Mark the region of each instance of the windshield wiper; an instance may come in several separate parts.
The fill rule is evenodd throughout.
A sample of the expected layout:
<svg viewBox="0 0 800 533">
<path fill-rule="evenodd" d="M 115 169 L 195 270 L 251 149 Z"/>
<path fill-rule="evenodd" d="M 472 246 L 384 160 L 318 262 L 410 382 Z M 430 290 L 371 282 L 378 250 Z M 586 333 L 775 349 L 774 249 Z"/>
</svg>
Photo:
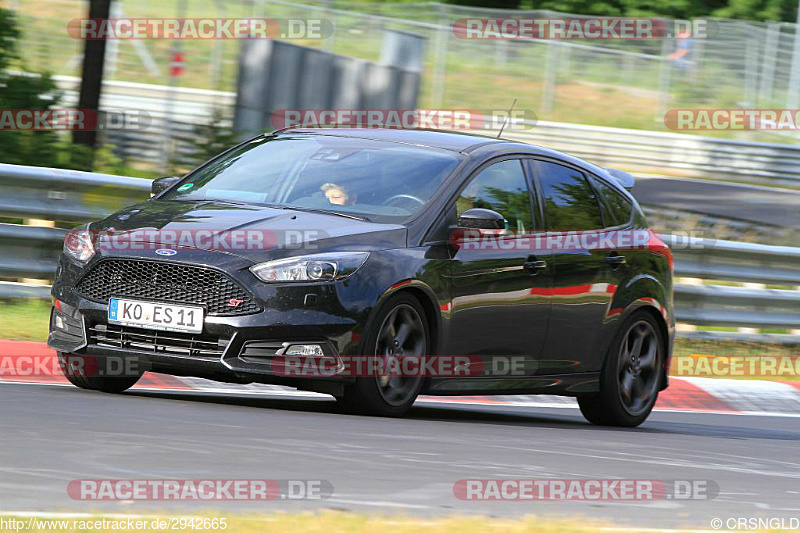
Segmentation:
<svg viewBox="0 0 800 533">
<path fill-rule="evenodd" d="M 264 207 L 264 205 L 251 203 L 240 201 L 224 199 L 206 198 L 202 199 L 184 198 L 175 198 L 170 201 L 190 202 L 207 203 L 219 203 L 239 206 L 243 206 L 255 208 L 260 207 Z M 270 205 L 266 207 L 280 207 Z"/>
<path fill-rule="evenodd" d="M 302 207 L 291 205 L 287 205 L 283 208 L 307 212 L 335 215 L 340 217 L 364 221 L 371 222 L 371 221 L 368 217 L 361 215 L 357 215 L 329 209 L 319 208 Z"/>
</svg>

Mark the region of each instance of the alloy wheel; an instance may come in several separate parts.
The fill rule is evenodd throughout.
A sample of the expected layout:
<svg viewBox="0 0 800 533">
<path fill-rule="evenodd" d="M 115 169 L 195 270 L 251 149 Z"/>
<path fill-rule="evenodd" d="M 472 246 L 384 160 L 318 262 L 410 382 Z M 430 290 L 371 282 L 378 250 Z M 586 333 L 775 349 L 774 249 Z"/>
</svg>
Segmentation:
<svg viewBox="0 0 800 533">
<path fill-rule="evenodd" d="M 619 389 L 623 406 L 629 414 L 636 416 L 647 410 L 658 388 L 660 348 L 657 334 L 649 322 L 641 320 L 632 325 L 626 333 L 620 346 L 618 371 Z"/>
<path fill-rule="evenodd" d="M 379 331 L 374 352 L 376 356 L 383 359 L 382 369 L 400 368 L 403 357 L 420 357 L 426 354 L 427 342 L 425 329 L 422 318 L 414 307 L 406 303 L 402 303 L 395 307 L 385 318 Z M 395 371 L 376 376 L 378 389 L 384 401 L 389 405 L 398 406 L 408 401 L 416 392 L 421 376 L 399 376 Z"/>
</svg>

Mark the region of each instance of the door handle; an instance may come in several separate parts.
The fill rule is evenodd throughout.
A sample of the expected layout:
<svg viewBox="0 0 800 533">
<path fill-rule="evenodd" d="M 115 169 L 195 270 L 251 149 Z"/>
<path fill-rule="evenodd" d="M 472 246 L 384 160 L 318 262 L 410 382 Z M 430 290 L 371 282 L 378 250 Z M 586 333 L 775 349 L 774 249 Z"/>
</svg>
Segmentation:
<svg viewBox="0 0 800 533">
<path fill-rule="evenodd" d="M 625 256 L 619 255 L 611 255 L 605 260 L 614 267 L 618 267 L 618 266 L 626 264 L 626 260 Z"/>
<path fill-rule="evenodd" d="M 547 262 L 543 260 L 538 260 L 534 257 L 529 257 L 527 261 L 523 264 L 525 269 L 529 270 L 532 275 L 536 275 L 539 271 L 547 268 Z"/>
</svg>

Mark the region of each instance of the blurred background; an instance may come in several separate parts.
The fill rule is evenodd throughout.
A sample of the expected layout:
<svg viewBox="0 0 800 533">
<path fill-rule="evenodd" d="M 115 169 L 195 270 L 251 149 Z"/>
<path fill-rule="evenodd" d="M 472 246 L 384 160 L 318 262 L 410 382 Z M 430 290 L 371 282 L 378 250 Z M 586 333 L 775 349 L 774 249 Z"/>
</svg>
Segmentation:
<svg viewBox="0 0 800 533">
<path fill-rule="evenodd" d="M 427 109 L 506 109 L 515 97 L 519 108 L 533 110 L 540 120 L 668 132 L 663 114 L 674 108 L 797 108 L 800 73 L 795 73 L 796 2 L 792 0 L 735 0 L 642 2 L 637 0 L 489 2 L 437 3 L 311 1 L 303 3 L 260 0 L 112 0 L 110 10 L 111 18 L 215 17 L 220 18 L 262 17 L 330 20 L 335 32 L 325 39 L 293 39 L 296 45 L 380 63 L 390 31 L 419 37 L 421 78 L 417 106 Z M 151 142 L 180 144 L 173 161 L 158 161 L 163 165 L 193 166 L 207 153 L 191 154 L 185 141 L 197 135 L 197 127 L 214 126 L 218 136 L 233 117 L 243 40 L 109 40 L 106 47 L 102 106 L 106 108 L 144 109 L 158 120 L 144 135 L 118 135 L 102 140 L 127 166 L 145 168 L 154 162 Z M 6 86 L 5 97 L 21 102 L 68 106 L 76 105 L 85 42 L 66 33 L 67 21 L 87 16 L 90 2 L 83 0 L 6 0 L 2 17 L 3 55 L 0 65 L 5 72 L 45 76 L 38 84 L 31 79 L 18 86 Z M 464 40 L 453 34 L 452 23 L 464 17 L 558 18 L 577 15 L 663 17 L 673 20 L 707 21 L 709 38 L 626 41 L 596 40 Z M 769 142 L 795 143 L 795 133 L 718 131 L 702 135 Z M 2 161 L 39 164 L 47 162 L 17 151 L 0 155 Z M 180 49 L 183 67 L 179 75 L 170 74 L 175 51 Z M 160 123 L 168 112 L 175 127 L 168 132 Z M 167 103 L 170 98 L 180 103 L 174 107 Z"/>
</svg>

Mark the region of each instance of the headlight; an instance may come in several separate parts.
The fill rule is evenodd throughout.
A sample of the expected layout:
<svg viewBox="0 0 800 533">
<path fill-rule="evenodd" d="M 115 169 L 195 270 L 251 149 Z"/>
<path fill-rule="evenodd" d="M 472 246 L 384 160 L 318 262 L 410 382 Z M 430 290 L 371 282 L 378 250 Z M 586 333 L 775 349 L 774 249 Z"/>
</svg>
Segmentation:
<svg viewBox="0 0 800 533">
<path fill-rule="evenodd" d="M 88 262 L 95 254 L 95 250 L 93 245 L 91 232 L 85 228 L 80 229 L 74 229 L 67 232 L 64 239 L 63 251 L 66 255 L 79 262 L 84 263 Z"/>
<path fill-rule="evenodd" d="M 338 280 L 343 279 L 352 274 L 362 266 L 369 256 L 369 252 L 334 252 L 301 256 L 271 261 L 252 266 L 249 270 L 261 280 L 265 282 L 300 282 Z"/>
</svg>

